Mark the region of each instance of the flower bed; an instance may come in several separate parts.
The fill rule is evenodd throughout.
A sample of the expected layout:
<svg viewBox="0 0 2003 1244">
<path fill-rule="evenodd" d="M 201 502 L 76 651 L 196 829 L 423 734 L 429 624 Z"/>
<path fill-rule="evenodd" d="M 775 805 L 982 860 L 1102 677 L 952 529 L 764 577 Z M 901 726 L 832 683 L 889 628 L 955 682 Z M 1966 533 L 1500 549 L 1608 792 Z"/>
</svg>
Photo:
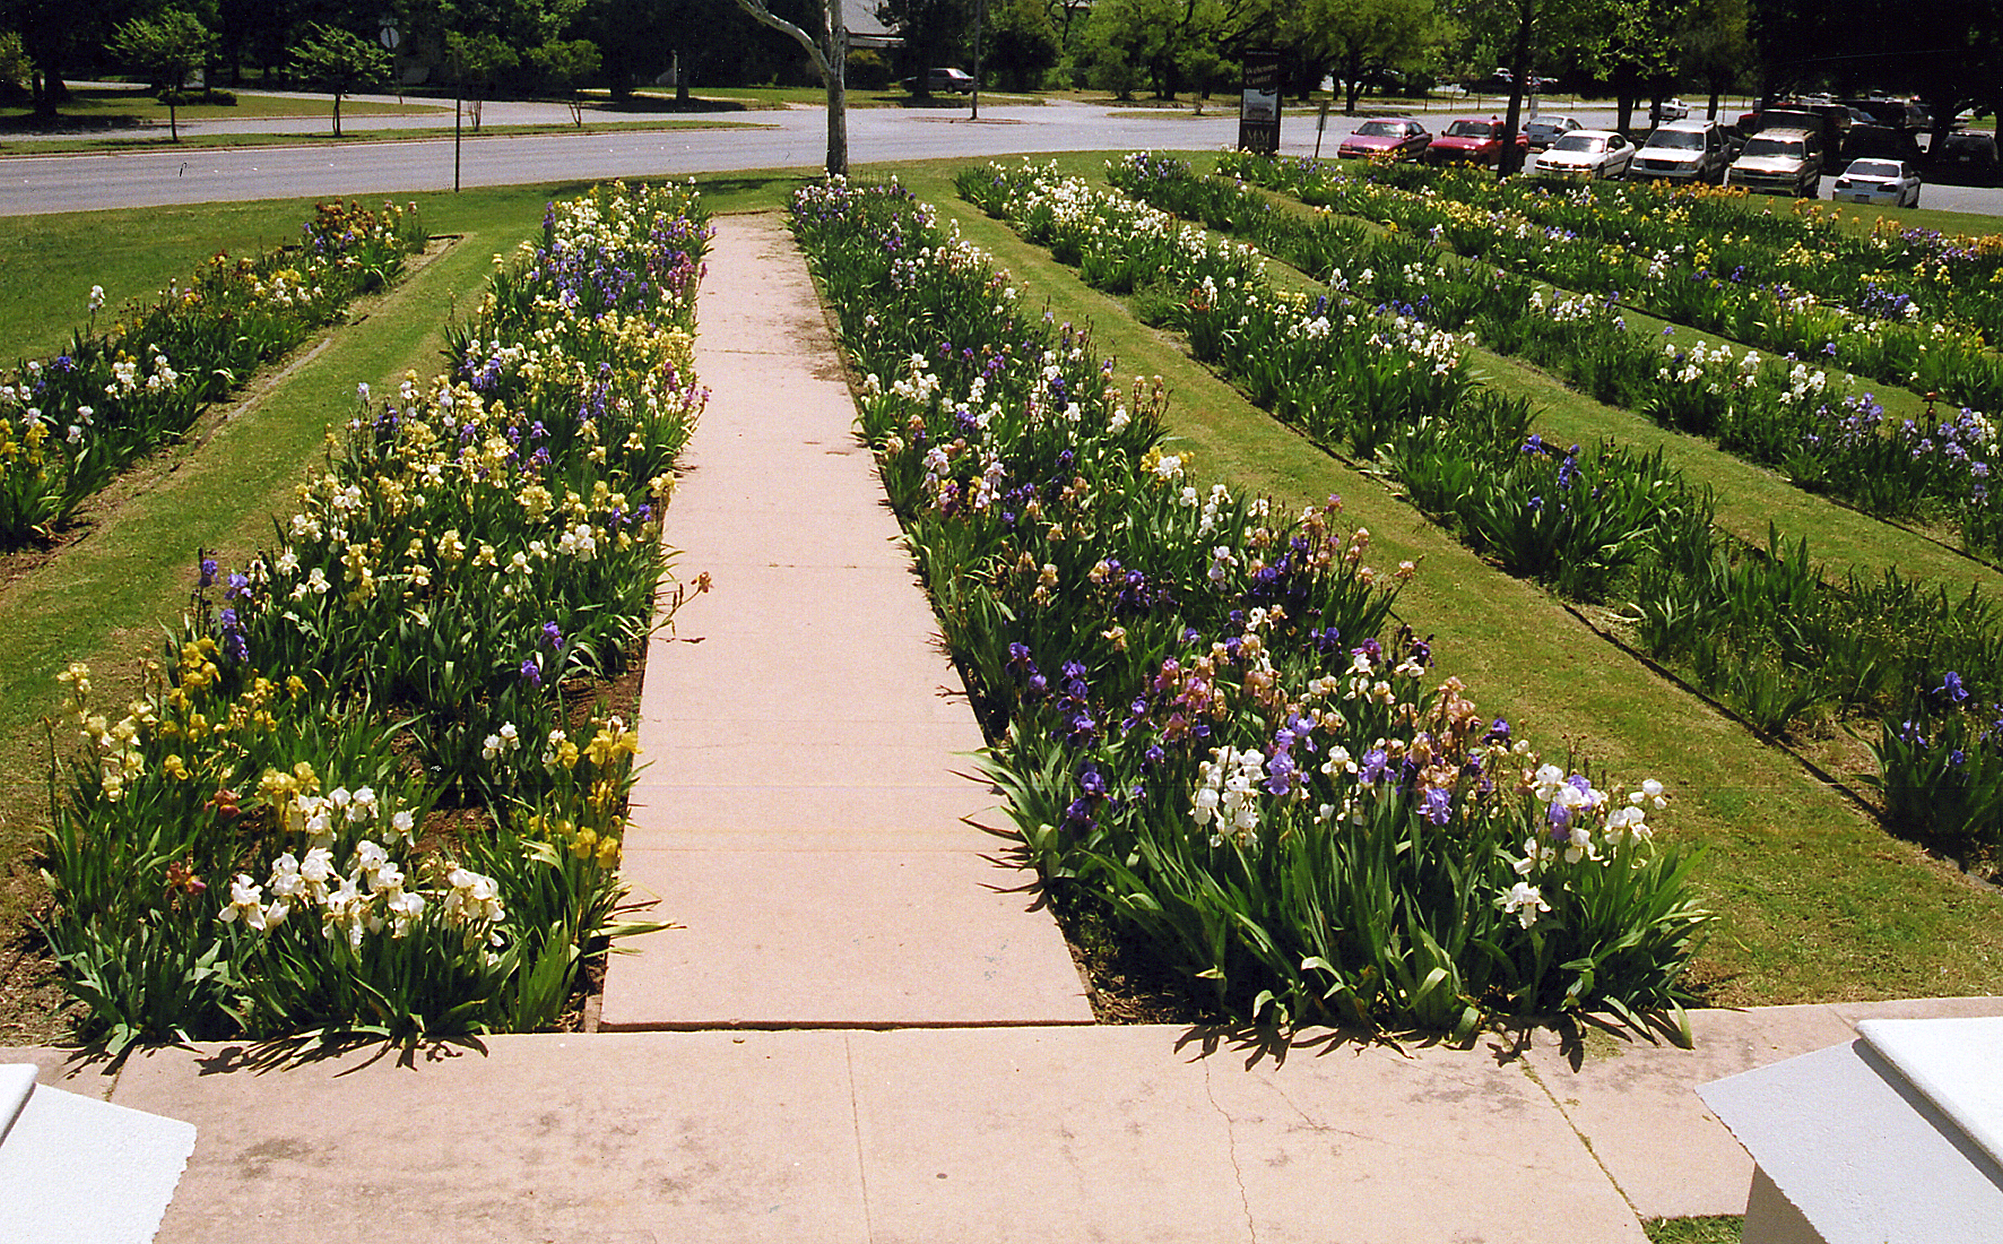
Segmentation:
<svg viewBox="0 0 2003 1244">
<path fill-rule="evenodd" d="M 1194 355 L 1247 382 L 1251 397 L 1287 415 L 1286 394 L 1339 403 L 1343 393 L 1371 393 L 1374 416 L 1349 421 L 1369 434 L 1351 442 L 1377 450 L 1417 504 L 1515 572 L 1530 575 L 1581 599 L 1605 599 L 1615 587 L 1627 598 L 1645 649 L 1681 664 L 1695 683 L 1769 735 L 1833 714 L 1870 717 L 1890 713 L 1883 734 L 1911 714 L 1914 695 L 1950 669 L 1989 704 L 2003 701 L 2003 624 L 1978 594 L 1961 599 L 1890 572 L 1876 580 L 1853 572 L 1834 582 L 1811 562 L 1806 543 L 1750 548 L 1714 531 L 1708 499 L 1690 490 L 1658 454 L 1638 458 L 1607 443 L 1583 458 L 1577 445 L 1562 453 L 1531 432 L 1528 405 L 1501 401 L 1468 384 L 1402 403 L 1382 397 L 1370 369 L 1416 370 L 1393 350 L 1354 352 L 1325 344 L 1336 331 L 1375 333 L 1374 324 L 1406 324 L 1405 307 L 1383 308 L 1373 317 L 1331 301 L 1274 299 L 1254 280 L 1225 286 L 1165 270 L 1163 282 L 1191 290 L 1170 318 L 1188 335 Z M 971 170 L 960 181 L 992 210 L 1009 216 L 1055 174 L 1028 165 L 1004 179 Z M 1967 856 L 1992 850 L 1995 827 L 1927 829 L 1924 835 Z M 1917 751 L 1886 746 L 1879 755 L 1932 763 Z M 1912 814 L 1888 818 L 1897 828 L 1935 807 L 1915 799 Z M 1174 184 L 1176 177 L 1149 161 L 1150 185 Z M 1083 204 L 1093 192 L 1072 187 L 1066 201 Z M 1311 409 L 1299 417 L 1310 430 L 1318 427 Z M 1905 781 L 1881 769 L 1881 783 Z"/>
<path fill-rule="evenodd" d="M 1432 682 L 1430 648 L 1410 633 L 1384 634 L 1397 581 L 1367 566 L 1368 532 L 1341 529 L 1339 502 L 1294 515 L 1192 478 L 1187 456 L 1163 451 L 1157 388 L 1119 383 L 1081 335 L 1031 322 L 1001 274 L 899 189 L 831 183 L 799 192 L 793 222 L 866 379 L 861 420 L 991 738 L 991 765 L 1030 857 L 1059 902 L 1090 906 L 1151 946 L 1236 1015 L 1282 1024 L 1338 1019 L 1467 1031 L 1491 1012 L 1607 1007 L 1628 1014 L 1677 1005 L 1679 976 L 1705 917 L 1687 895 L 1688 858 L 1652 842 L 1647 813 L 1666 805 L 1653 781 L 1627 793 L 1544 762 L 1503 723 L 1479 717 L 1458 681 Z M 1147 225 L 1148 262 L 1211 250 Z M 1049 199 L 1051 225 L 1097 213 L 1064 190 Z M 1148 264 L 1109 253 L 1101 274 L 1147 273 Z M 1081 260 L 1094 243 L 1089 225 L 1077 236 Z"/>
<path fill-rule="evenodd" d="M 618 672 L 654 621 L 664 472 L 703 405 L 689 368 L 695 285 L 706 229 L 693 190 L 610 188 L 552 207 L 543 238 L 503 267 L 480 311 L 454 330 L 457 371 L 375 401 L 364 386 L 344 440 L 301 488 L 301 509 L 275 525 L 277 547 L 232 572 L 204 554 L 194 606 L 124 712 L 98 707 L 84 666 L 63 675 L 81 747 L 63 767 L 43 866 L 55 903 L 44 927 L 73 995 L 89 1007 L 84 1032 L 118 1049 L 138 1039 L 268 1037 L 317 1030 L 409 1035 L 545 1027 L 556 1019 L 586 958 L 617 933 L 619 838 L 637 738 L 591 699 L 596 678 Z M 645 274 L 586 298 L 575 273 Z"/>
<path fill-rule="evenodd" d="M 1557 190 L 1459 173 L 1393 167 L 1353 176 L 1334 165 L 1233 154 L 1220 157 L 1219 171 L 1299 195 L 1306 202 L 1379 221 L 1450 246 L 1459 253 L 1581 293 L 1609 294 L 1661 317 L 1777 354 L 1824 358 L 1849 373 L 1941 394 L 1958 403 L 1991 410 L 2003 408 L 2003 359 L 1991 348 L 2003 333 L 2003 235 L 1960 239 L 1881 223 L 1868 237 L 1841 229 L 1817 207 L 1784 215 L 1746 211 L 1736 191 L 1639 183 Z"/>
<path fill-rule="evenodd" d="M 1491 350 L 1528 358 L 1600 401 L 1641 411 L 1665 426 L 1715 438 L 1722 447 L 1883 517 L 1955 521 L 1969 550 L 1991 557 L 2003 552 L 2003 511 L 1987 482 L 1997 440 L 1990 420 L 1973 410 L 1886 426 L 1881 406 L 1851 380 L 1797 359 L 1677 337 L 1674 327 L 1657 340 L 1627 329 L 1617 291 L 1601 296 L 1546 294 L 1523 277 L 1460 260 L 1410 236 L 1374 236 L 1339 217 L 1278 212 L 1244 185 L 1199 176 L 1184 162 L 1136 152 L 1111 166 L 1113 183 L 1154 206 L 1222 226 L 1246 227 L 1262 249 L 1328 278 L 1334 291 L 1449 331 L 1468 329 Z M 1646 270 L 1650 282 L 1666 279 L 1659 256 Z"/>
<path fill-rule="evenodd" d="M 351 299 L 397 280 L 407 256 L 422 250 L 428 239 L 415 210 L 387 202 L 380 213 L 338 202 L 321 205 L 299 245 L 238 260 L 219 254 L 201 266 L 185 290 L 177 284 L 151 306 L 133 304 L 102 332 L 96 327 L 104 293 L 94 286 L 88 302 L 91 326 L 75 333 L 69 350 L 53 359 L 28 362 L 0 380 L 0 546 L 11 547 L 51 535 L 131 461 L 189 430 L 205 404 L 220 399 L 243 383 L 258 365 L 286 354 L 314 329 L 338 317 Z"/>
</svg>

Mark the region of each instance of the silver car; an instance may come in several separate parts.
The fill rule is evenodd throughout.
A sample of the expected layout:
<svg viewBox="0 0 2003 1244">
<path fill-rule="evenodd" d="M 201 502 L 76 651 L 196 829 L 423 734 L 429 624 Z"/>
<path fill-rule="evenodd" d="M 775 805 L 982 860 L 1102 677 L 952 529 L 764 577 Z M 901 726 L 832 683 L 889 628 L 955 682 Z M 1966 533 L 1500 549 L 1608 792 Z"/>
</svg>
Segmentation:
<svg viewBox="0 0 2003 1244">
<path fill-rule="evenodd" d="M 1636 152 L 1629 176 L 1638 179 L 1656 179 L 1679 183 L 1722 183 L 1731 155 L 1723 127 L 1711 120 L 1682 120 L 1663 125 L 1654 131 Z"/>
</svg>

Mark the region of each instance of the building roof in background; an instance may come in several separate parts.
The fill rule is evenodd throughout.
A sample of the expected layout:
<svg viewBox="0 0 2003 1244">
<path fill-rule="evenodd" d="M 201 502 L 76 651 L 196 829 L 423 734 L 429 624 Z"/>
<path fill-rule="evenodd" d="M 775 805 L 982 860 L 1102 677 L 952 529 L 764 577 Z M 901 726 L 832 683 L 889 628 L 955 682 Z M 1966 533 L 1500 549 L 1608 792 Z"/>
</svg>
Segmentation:
<svg viewBox="0 0 2003 1244">
<path fill-rule="evenodd" d="M 852 45 L 862 47 L 892 46 L 901 44 L 901 39 L 891 33 L 878 17 L 876 11 L 879 0 L 842 0 L 843 19 Z"/>
</svg>

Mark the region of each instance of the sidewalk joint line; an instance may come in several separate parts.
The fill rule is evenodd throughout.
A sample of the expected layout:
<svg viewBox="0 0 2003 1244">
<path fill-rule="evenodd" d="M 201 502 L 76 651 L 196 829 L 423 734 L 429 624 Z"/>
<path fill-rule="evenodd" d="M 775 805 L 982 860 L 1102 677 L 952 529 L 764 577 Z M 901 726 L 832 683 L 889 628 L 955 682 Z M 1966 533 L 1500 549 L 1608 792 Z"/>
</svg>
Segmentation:
<svg viewBox="0 0 2003 1244">
<path fill-rule="evenodd" d="M 1521 1072 L 1550 1100 L 1562 1119 L 1635 1217 L 1637 1225 L 1643 1221 L 1640 1211 L 1622 1185 L 1597 1152 L 1589 1138 L 1572 1119 L 1562 1103 L 1527 1060 L 1520 1060 Z"/>
</svg>

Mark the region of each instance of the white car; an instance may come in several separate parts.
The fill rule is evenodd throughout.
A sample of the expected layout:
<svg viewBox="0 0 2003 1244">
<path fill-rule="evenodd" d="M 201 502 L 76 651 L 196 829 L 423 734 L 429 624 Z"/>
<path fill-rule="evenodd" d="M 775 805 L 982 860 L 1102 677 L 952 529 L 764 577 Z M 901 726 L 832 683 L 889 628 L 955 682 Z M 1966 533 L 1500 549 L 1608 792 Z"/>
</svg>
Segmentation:
<svg viewBox="0 0 2003 1244">
<path fill-rule="evenodd" d="M 1685 120 L 1689 115 L 1689 106 L 1679 98 L 1672 98 L 1661 102 L 1653 110 L 1656 124 Z"/>
<path fill-rule="evenodd" d="M 1903 161 L 1878 158 L 1861 158 L 1851 162 L 1845 171 L 1834 180 L 1831 198 L 1837 201 L 1900 207 L 1919 207 L 1921 179 L 1909 164 Z"/>
<path fill-rule="evenodd" d="M 1551 179 L 1593 179 L 1625 177 L 1628 173 L 1637 148 L 1623 135 L 1616 131 L 1580 129 L 1562 135 L 1546 150 L 1535 155 L 1525 171 L 1529 176 Z"/>
</svg>

